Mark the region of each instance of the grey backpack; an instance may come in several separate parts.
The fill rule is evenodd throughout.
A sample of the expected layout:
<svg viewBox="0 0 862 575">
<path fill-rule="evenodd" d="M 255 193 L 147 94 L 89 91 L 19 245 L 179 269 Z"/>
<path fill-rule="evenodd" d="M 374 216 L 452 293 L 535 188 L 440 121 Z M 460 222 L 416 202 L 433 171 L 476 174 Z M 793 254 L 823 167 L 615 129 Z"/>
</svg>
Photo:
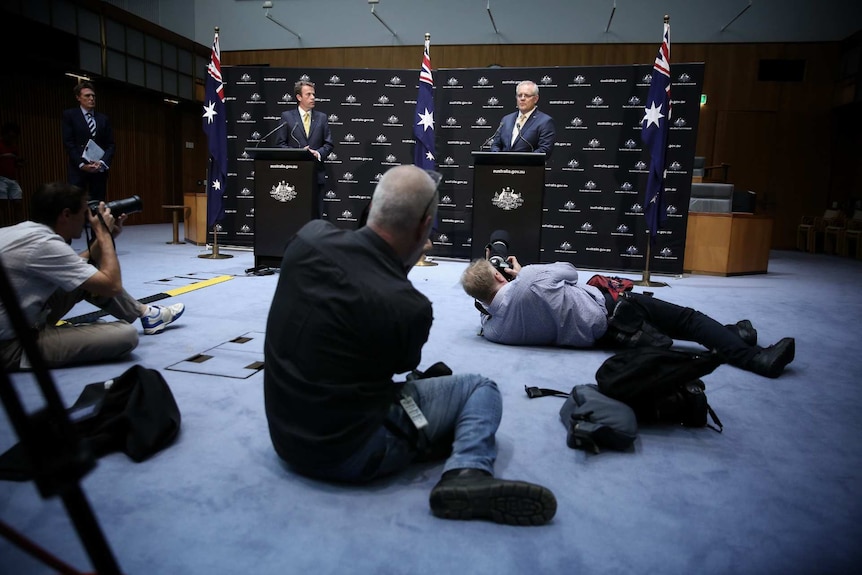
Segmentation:
<svg viewBox="0 0 862 575">
<path fill-rule="evenodd" d="M 595 384 L 575 385 L 568 395 L 555 390 L 525 387 L 530 398 L 552 395 L 567 398 L 560 411 L 560 419 L 567 432 L 567 447 L 598 453 L 603 449 L 625 451 L 631 446 L 637 436 L 637 420 L 633 409 L 622 402 L 602 394 Z"/>
</svg>

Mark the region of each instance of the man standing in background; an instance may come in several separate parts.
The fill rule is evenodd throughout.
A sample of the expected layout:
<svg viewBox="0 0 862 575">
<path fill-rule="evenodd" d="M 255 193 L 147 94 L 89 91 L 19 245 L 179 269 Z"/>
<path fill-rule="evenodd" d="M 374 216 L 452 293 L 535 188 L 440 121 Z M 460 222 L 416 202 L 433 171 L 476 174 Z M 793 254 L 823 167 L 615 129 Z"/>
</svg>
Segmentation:
<svg viewBox="0 0 862 575">
<path fill-rule="evenodd" d="M 62 121 L 63 142 L 68 156 L 68 182 L 88 191 L 90 200 L 106 201 L 106 189 L 108 174 L 115 150 L 114 139 L 109 116 L 95 111 L 96 95 L 93 84 L 88 81 L 82 81 L 74 87 L 74 94 L 80 106 L 63 111 Z M 92 139 L 96 146 L 88 145 Z"/>
</svg>

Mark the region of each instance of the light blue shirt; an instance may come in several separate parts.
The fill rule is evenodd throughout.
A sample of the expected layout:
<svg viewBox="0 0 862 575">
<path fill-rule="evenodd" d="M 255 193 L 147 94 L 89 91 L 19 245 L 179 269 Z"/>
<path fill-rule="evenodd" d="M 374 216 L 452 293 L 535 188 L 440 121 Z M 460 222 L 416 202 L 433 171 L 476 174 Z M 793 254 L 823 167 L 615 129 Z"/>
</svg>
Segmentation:
<svg viewBox="0 0 862 575">
<path fill-rule="evenodd" d="M 515 279 L 499 289 L 490 305 L 486 308 L 491 317 L 483 316 L 483 336 L 490 341 L 513 345 L 551 345 L 573 347 L 589 347 L 607 331 L 607 311 L 603 294 L 594 286 L 577 284 L 578 271 L 571 263 L 557 262 L 550 264 L 535 264 L 524 266 Z"/>
</svg>

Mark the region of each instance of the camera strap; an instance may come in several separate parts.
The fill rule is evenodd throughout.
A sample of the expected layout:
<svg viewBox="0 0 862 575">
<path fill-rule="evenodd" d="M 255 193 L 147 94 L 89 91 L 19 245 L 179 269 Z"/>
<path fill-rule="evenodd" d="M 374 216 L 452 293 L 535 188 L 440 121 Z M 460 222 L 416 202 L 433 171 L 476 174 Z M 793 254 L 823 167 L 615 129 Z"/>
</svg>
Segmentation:
<svg viewBox="0 0 862 575">
<path fill-rule="evenodd" d="M 490 317 L 488 318 L 492 317 L 490 313 L 486 310 L 482 303 L 478 300 L 474 300 L 474 305 L 479 312 L 483 315 Z"/>
<path fill-rule="evenodd" d="M 95 234 L 88 222 L 85 220 L 85 229 L 87 248 L 88 254 L 90 254 L 92 246 L 96 241 Z M 97 212 L 97 216 L 102 224 L 107 230 L 107 226 L 103 218 L 101 213 Z M 88 259 L 88 264 L 98 267 L 91 255 Z M 115 247 L 116 247 L 113 235 L 109 229 L 109 233 L 111 236 L 111 240 Z"/>
</svg>

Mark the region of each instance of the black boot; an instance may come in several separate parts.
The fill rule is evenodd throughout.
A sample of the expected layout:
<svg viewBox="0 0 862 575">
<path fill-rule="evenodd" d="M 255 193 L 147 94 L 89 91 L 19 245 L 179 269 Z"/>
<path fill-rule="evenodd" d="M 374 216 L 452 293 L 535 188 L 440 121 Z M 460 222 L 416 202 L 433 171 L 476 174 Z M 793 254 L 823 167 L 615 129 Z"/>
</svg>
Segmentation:
<svg viewBox="0 0 862 575">
<path fill-rule="evenodd" d="M 750 321 L 746 319 L 739 321 L 735 324 L 724 326 L 734 332 L 748 345 L 752 346 L 757 344 L 757 332 Z"/>
<path fill-rule="evenodd" d="M 540 525 L 546 523 L 555 515 L 557 504 L 555 497 L 551 491 L 541 486 L 525 482 L 496 479 L 484 470 L 464 468 L 447 471 L 430 493 L 430 506 L 433 514 L 438 517 L 450 519 L 467 519 L 480 518 L 511 525 Z"/>
<path fill-rule="evenodd" d="M 746 364 L 745 369 L 766 377 L 772 378 L 776 378 L 780 376 L 786 366 L 793 361 L 795 354 L 795 338 L 784 338 L 773 345 L 763 349 Z"/>
</svg>

